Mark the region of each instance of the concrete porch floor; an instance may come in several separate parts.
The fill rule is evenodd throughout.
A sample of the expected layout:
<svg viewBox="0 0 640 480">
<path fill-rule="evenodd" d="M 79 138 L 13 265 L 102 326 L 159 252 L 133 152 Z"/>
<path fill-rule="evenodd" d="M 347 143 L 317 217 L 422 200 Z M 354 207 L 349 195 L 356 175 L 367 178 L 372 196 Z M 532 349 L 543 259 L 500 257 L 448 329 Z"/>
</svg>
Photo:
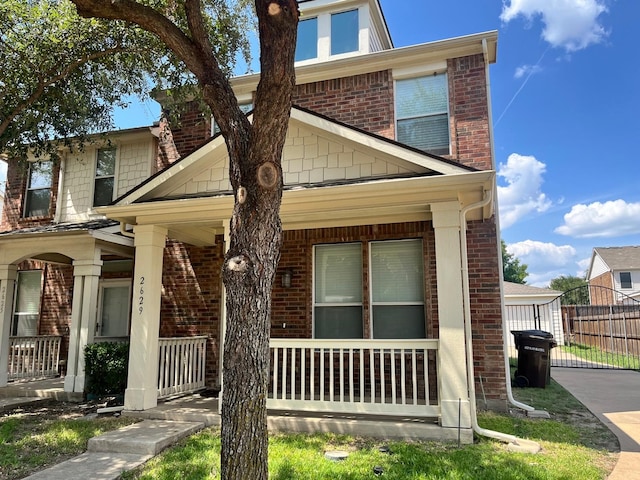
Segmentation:
<svg viewBox="0 0 640 480">
<path fill-rule="evenodd" d="M 441 428 L 436 418 L 346 414 L 338 414 L 322 412 L 286 411 L 269 410 L 268 415 L 268 429 L 273 432 L 320 433 L 332 433 L 371 437 L 392 440 L 429 441 L 446 441 L 457 442 L 459 434 L 461 443 L 473 443 L 473 431 L 469 429 Z M 144 419 L 190 422 L 201 422 L 208 426 L 219 426 L 221 421 L 218 408 L 218 399 L 196 393 L 166 400 L 160 400 L 157 406 L 144 411 L 126 411 L 122 414 Z M 81 402 L 83 398 L 81 393 L 64 392 L 64 378 L 59 377 L 46 380 L 13 382 L 4 387 L 0 387 L 0 398 L 33 399 L 51 398 L 61 401 Z"/>
<path fill-rule="evenodd" d="M 371 437 L 392 440 L 425 441 L 446 441 L 457 442 L 459 433 L 461 443 L 473 443 L 473 431 L 469 429 L 443 428 L 439 426 L 436 418 L 405 417 L 373 415 L 339 414 L 319 412 L 268 410 L 268 427 L 271 432 L 318 433 L 332 433 Z M 160 402 L 156 407 L 143 411 L 124 411 L 123 414 L 146 419 L 197 422 L 203 422 L 208 426 L 220 426 L 220 420 L 218 399 L 195 394 Z"/>
</svg>

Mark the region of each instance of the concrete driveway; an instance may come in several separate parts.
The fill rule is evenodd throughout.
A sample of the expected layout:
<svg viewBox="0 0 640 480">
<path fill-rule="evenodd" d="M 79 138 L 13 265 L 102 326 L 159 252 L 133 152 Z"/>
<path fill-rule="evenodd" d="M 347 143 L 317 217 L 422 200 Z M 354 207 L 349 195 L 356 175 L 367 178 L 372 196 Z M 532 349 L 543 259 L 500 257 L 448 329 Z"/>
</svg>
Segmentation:
<svg viewBox="0 0 640 480">
<path fill-rule="evenodd" d="M 581 402 L 609 428 L 619 439 L 621 451 L 619 460 L 608 480 L 631 480 L 640 479 L 640 373 L 632 371 L 622 370 L 588 369 L 552 367 L 551 376 Z"/>
</svg>

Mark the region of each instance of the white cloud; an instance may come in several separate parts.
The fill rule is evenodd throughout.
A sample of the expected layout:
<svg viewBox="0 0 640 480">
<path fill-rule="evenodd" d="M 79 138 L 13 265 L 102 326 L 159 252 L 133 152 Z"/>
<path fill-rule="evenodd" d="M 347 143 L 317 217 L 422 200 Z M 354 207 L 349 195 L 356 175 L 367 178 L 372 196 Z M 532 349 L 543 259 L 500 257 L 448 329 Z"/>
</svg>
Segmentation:
<svg viewBox="0 0 640 480">
<path fill-rule="evenodd" d="M 500 222 L 503 229 L 512 225 L 522 218 L 534 212 L 540 213 L 545 211 L 553 204 L 540 189 L 543 182 L 543 175 L 546 170 L 546 165 L 532 156 L 525 156 L 514 153 L 508 156 L 507 164 L 500 164 L 497 174 L 506 181 L 507 186 L 498 186 L 498 193 L 500 209 Z"/>
<path fill-rule="evenodd" d="M 588 205 L 582 204 L 573 205 L 569 213 L 564 215 L 564 224 L 558 227 L 554 231 L 559 234 L 582 238 L 591 238 L 602 237 L 609 238 L 640 233 L 640 203 L 628 203 L 623 200 L 619 199 L 614 201 L 600 202 L 595 202 Z"/>
<path fill-rule="evenodd" d="M 578 273 L 579 269 L 575 258 L 577 253 L 574 247 L 570 245 L 556 245 L 552 243 L 530 240 L 526 240 L 507 245 L 507 252 L 515 256 L 519 260 L 521 264 L 526 264 L 528 275 L 525 280 L 529 285 L 544 287 L 548 286 L 551 280 L 562 275 L 573 275 Z"/>
<path fill-rule="evenodd" d="M 513 77 L 517 79 L 527 76 L 541 72 L 542 68 L 538 65 L 524 65 L 517 67 Z"/>
<path fill-rule="evenodd" d="M 598 21 L 598 17 L 603 13 L 608 12 L 603 0 L 512 0 L 504 2 L 500 19 L 506 23 L 520 16 L 531 22 L 540 15 L 544 24 L 542 38 L 554 47 L 562 47 L 568 52 L 584 49 L 590 45 L 599 43 L 605 39 L 608 33 Z"/>
</svg>

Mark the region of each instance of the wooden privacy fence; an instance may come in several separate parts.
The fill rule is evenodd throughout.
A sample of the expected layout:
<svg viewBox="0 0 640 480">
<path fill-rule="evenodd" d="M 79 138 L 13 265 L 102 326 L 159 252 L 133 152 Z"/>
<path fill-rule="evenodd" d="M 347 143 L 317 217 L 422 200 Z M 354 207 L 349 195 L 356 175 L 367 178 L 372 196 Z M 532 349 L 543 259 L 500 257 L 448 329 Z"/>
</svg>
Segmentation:
<svg viewBox="0 0 640 480">
<path fill-rule="evenodd" d="M 36 379 L 41 378 L 54 377 L 58 375 L 60 349 L 62 336 L 23 336 L 17 337 L 13 336 L 9 338 L 8 380 L 27 379 Z"/>
<path fill-rule="evenodd" d="M 309 411 L 318 411 L 435 417 L 441 414 L 436 380 L 438 340 L 327 340 L 305 339 L 270 339 L 271 376 L 267 404 L 269 408 Z"/>
<path fill-rule="evenodd" d="M 158 394 L 160 398 L 176 394 L 193 392 L 205 387 L 206 344 L 207 336 L 196 336 L 194 337 L 166 338 L 159 338 L 159 351 Z"/>
</svg>

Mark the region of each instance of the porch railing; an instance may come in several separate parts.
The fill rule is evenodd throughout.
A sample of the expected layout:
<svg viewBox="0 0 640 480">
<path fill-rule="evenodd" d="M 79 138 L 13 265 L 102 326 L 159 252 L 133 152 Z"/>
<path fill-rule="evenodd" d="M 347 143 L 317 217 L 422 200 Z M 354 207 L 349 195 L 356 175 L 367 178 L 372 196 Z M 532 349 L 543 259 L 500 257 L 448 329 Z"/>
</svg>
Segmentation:
<svg viewBox="0 0 640 480">
<path fill-rule="evenodd" d="M 8 380 L 27 379 L 36 379 L 41 378 L 54 377 L 59 374 L 59 365 L 60 349 L 62 336 L 13 336 L 9 338 Z"/>
<path fill-rule="evenodd" d="M 206 340 L 208 336 L 194 336 L 196 337 L 159 338 L 159 359 L 158 394 L 160 398 L 176 394 L 193 392 L 205 387 Z"/>
<path fill-rule="evenodd" d="M 268 408 L 307 411 L 419 416 L 424 417 L 434 417 L 440 415 L 440 408 L 437 383 L 438 340 L 358 340 L 270 339 L 271 378 L 267 403 Z"/>
</svg>

